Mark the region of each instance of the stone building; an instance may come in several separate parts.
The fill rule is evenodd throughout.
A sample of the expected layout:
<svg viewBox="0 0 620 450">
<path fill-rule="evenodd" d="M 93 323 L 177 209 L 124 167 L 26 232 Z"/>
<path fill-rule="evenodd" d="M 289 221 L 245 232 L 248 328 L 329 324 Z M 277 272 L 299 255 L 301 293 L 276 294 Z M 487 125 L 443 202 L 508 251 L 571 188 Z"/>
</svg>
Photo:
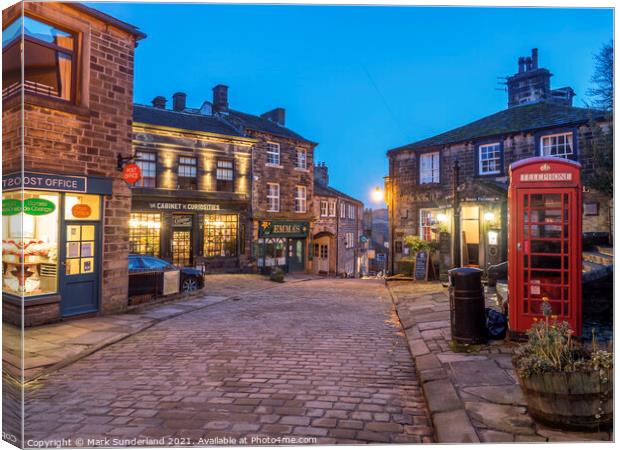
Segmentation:
<svg viewBox="0 0 620 450">
<path fill-rule="evenodd" d="M 461 265 L 485 268 L 506 260 L 508 171 L 510 164 L 518 160 L 538 156 L 552 156 L 580 161 L 585 176 L 591 172 L 594 163 L 590 143 L 592 139 L 592 120 L 605 129 L 608 125 L 604 111 L 572 107 L 573 90 L 569 88 L 550 90 L 550 71 L 538 67 L 538 52 L 534 50 L 531 57 L 519 58 L 519 72 L 507 80 L 509 108 L 450 131 L 388 151 L 389 174 L 386 178 L 386 190 L 389 210 L 391 259 L 389 266 L 392 271 L 398 271 L 398 261 L 408 255 L 402 239 L 410 234 L 425 240 L 438 241 L 441 271 L 445 271 L 454 265 L 452 258 L 454 220 L 453 207 L 453 165 L 458 160 L 460 171 L 458 187 L 460 203 Z M 593 235 L 608 236 L 610 231 L 610 200 L 586 186 L 583 198 L 584 202 L 583 232 Z"/>
<path fill-rule="evenodd" d="M 187 107 L 185 93 L 175 93 L 172 108 L 166 110 L 166 99 L 161 96 L 154 98 L 152 106 L 134 105 L 133 120 L 134 161 L 141 167 L 142 177 L 132 189 L 132 208 L 129 234 L 130 252 L 160 257 L 180 266 L 204 267 L 208 271 L 237 271 L 249 265 L 251 230 L 248 226 L 251 196 L 251 166 L 252 148 L 257 139 L 249 138 L 213 114 L 208 104 L 199 109 Z"/>
<path fill-rule="evenodd" d="M 22 2 L 3 10 L 3 319 L 20 324 L 24 306 L 24 325 L 30 326 L 85 314 L 109 313 L 122 310 L 127 304 L 128 273 L 127 268 L 130 191 L 117 168 L 117 155 L 129 156 L 131 152 L 131 110 L 133 91 L 134 49 L 145 35 L 135 27 L 79 3 Z M 24 67 L 22 72 L 19 56 L 23 47 Z"/>
<path fill-rule="evenodd" d="M 312 262 L 312 271 L 317 274 L 355 276 L 366 269 L 366 245 L 361 241 L 364 233 L 363 218 L 363 203 L 329 186 L 328 169 L 324 162 L 315 166 L 314 171 L 315 178 L 314 183 L 313 211 L 315 219 L 312 229 L 312 241 L 313 245 Z"/>
</svg>

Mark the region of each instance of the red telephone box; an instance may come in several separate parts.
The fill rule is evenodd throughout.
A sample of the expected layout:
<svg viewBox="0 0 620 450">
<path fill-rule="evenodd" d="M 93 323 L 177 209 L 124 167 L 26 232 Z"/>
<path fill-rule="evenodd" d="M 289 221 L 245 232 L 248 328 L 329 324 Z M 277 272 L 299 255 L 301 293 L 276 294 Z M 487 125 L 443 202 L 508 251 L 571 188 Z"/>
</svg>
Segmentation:
<svg viewBox="0 0 620 450">
<path fill-rule="evenodd" d="M 546 299 L 551 306 L 552 313 L 560 321 L 568 322 L 576 335 L 581 335 L 582 329 L 582 189 L 580 177 L 581 165 L 574 161 L 553 157 L 537 157 L 515 162 L 510 168 L 508 257 L 509 295 L 509 325 L 511 332 L 522 333 L 529 329 L 535 318 L 544 318 L 541 307 Z"/>
</svg>

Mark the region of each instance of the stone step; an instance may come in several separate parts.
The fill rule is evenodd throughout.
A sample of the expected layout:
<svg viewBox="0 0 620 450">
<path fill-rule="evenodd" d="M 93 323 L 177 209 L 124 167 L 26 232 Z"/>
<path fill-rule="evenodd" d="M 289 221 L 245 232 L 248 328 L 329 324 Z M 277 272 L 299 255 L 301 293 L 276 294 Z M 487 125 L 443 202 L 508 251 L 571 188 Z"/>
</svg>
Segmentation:
<svg viewBox="0 0 620 450">
<path fill-rule="evenodd" d="M 613 257 L 614 253 L 614 248 L 611 246 L 599 245 L 594 247 L 597 251 L 598 252 Z"/>
<path fill-rule="evenodd" d="M 583 261 L 588 261 L 596 264 L 607 265 L 613 265 L 613 256 L 599 252 L 595 251 L 590 251 L 586 252 L 583 252 Z"/>
</svg>

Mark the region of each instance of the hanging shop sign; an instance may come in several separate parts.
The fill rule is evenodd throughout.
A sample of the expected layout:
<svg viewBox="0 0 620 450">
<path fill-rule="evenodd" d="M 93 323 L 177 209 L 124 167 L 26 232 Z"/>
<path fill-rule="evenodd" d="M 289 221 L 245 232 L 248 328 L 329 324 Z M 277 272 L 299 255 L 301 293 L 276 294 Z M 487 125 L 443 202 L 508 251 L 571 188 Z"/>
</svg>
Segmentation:
<svg viewBox="0 0 620 450">
<path fill-rule="evenodd" d="M 21 201 L 18 199 L 2 199 L 2 216 L 9 216 L 16 215 L 20 213 L 22 209 L 21 205 Z"/>
<path fill-rule="evenodd" d="M 79 192 L 87 192 L 87 178 L 79 176 L 70 176 L 29 172 L 5 175 L 2 180 L 3 184 L 3 190 L 6 191 L 21 189 L 45 190 L 52 191 Z"/>
<path fill-rule="evenodd" d="M 134 163 L 129 163 L 131 164 L 126 164 L 123 168 L 122 176 L 124 181 L 130 184 L 134 184 L 141 179 L 141 170 L 138 165 Z"/>
<path fill-rule="evenodd" d="M 308 233 L 309 227 L 308 222 L 288 221 L 263 221 L 259 223 L 259 237 L 306 237 Z"/>
<path fill-rule="evenodd" d="M 24 213 L 31 215 L 46 215 L 52 213 L 55 209 L 54 203 L 49 200 L 40 198 L 30 198 L 24 200 Z"/>
<path fill-rule="evenodd" d="M 71 209 L 71 210 L 73 217 L 80 218 L 87 218 L 91 215 L 92 211 L 91 207 L 89 205 L 85 204 L 75 204 Z"/>
</svg>

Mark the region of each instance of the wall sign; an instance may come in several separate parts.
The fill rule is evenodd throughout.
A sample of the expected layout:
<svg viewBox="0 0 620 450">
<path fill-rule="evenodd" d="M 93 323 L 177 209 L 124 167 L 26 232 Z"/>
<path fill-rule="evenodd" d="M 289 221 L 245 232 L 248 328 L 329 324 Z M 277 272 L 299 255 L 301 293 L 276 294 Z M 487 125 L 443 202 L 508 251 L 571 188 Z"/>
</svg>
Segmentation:
<svg viewBox="0 0 620 450">
<path fill-rule="evenodd" d="M 55 210 L 55 204 L 49 200 L 40 198 L 30 198 L 24 200 L 24 213 L 31 215 L 44 215 L 49 214 Z"/>
<path fill-rule="evenodd" d="M 221 209 L 219 204 L 197 203 L 188 203 L 156 202 L 149 202 L 148 205 L 150 209 L 161 210 L 167 210 L 190 211 L 217 211 Z"/>
<path fill-rule="evenodd" d="M 306 237 L 308 233 L 309 227 L 307 222 L 287 221 L 263 221 L 259 223 L 259 237 Z"/>
<path fill-rule="evenodd" d="M 2 216 L 9 216 L 16 215 L 20 213 L 22 209 L 21 201 L 18 199 L 2 199 Z"/>
<path fill-rule="evenodd" d="M 87 218 L 91 215 L 92 211 L 91 207 L 89 205 L 85 204 L 76 204 L 71 208 L 71 212 L 74 217 L 79 218 Z"/>
<path fill-rule="evenodd" d="M 177 227 L 191 227 L 192 225 L 192 216 L 190 215 L 173 215 L 172 220 L 172 226 Z"/>
<path fill-rule="evenodd" d="M 424 251 L 420 251 L 416 253 L 415 263 L 413 277 L 415 281 L 424 281 L 428 279 L 428 272 L 429 262 L 428 253 Z"/>
<path fill-rule="evenodd" d="M 3 176 L 2 182 L 4 191 L 9 191 L 13 190 L 26 189 L 55 191 L 72 192 L 87 192 L 87 177 L 58 175 L 52 174 L 29 172 L 22 173 L 12 174 Z"/>
</svg>

